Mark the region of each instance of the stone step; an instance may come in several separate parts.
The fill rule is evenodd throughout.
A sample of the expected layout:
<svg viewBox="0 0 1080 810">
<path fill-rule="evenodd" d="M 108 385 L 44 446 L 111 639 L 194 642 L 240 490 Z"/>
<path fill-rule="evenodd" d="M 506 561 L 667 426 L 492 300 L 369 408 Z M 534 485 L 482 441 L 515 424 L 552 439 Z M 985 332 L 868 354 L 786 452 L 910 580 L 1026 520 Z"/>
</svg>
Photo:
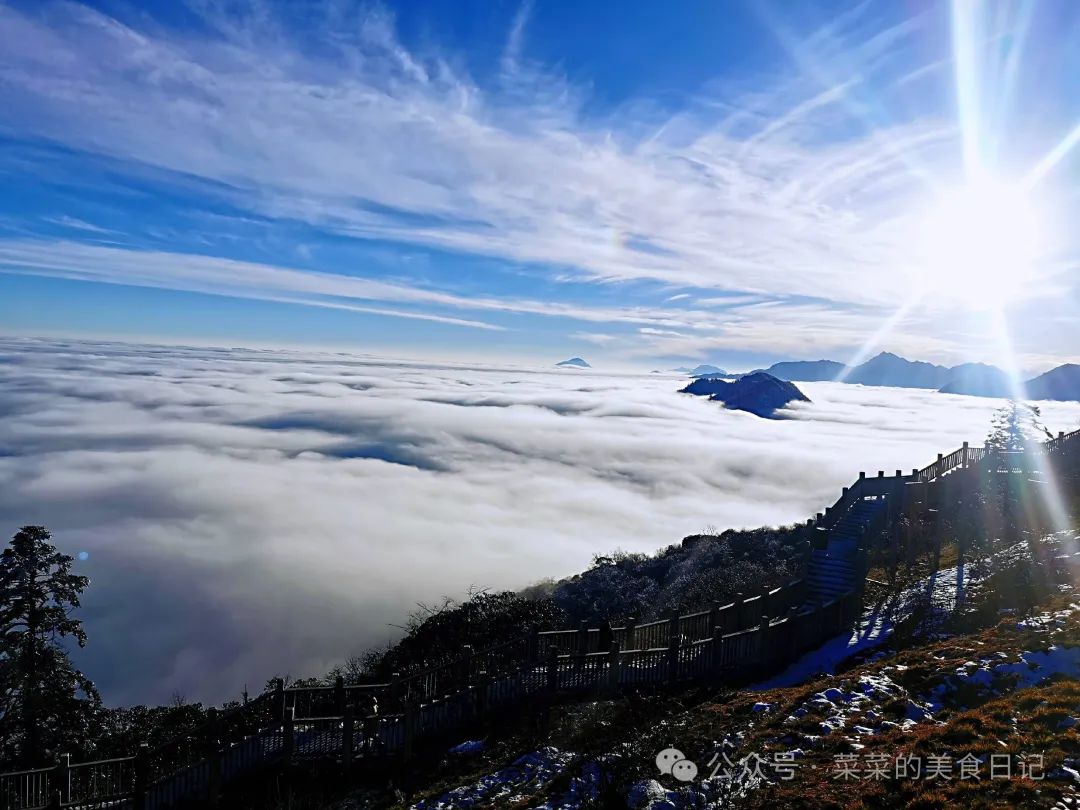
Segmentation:
<svg viewBox="0 0 1080 810">
<path fill-rule="evenodd" d="M 830 539 L 834 538 L 839 539 L 845 539 L 856 540 L 863 535 L 862 533 L 843 529 L 839 530 L 833 529 L 829 535 Z"/>
<path fill-rule="evenodd" d="M 817 604 L 821 604 L 845 595 L 850 589 L 840 589 L 838 590 L 825 590 L 817 592 L 813 594 L 813 601 Z"/>
<path fill-rule="evenodd" d="M 820 570 L 808 573 L 808 581 L 813 581 L 826 579 L 837 580 L 852 581 L 856 579 L 854 572 L 842 570 Z"/>
<path fill-rule="evenodd" d="M 853 589 L 856 583 L 840 581 L 823 581 L 814 584 L 810 587 L 809 591 L 813 593 L 828 592 L 846 592 Z"/>
<path fill-rule="evenodd" d="M 850 592 L 855 589 L 851 586 L 829 586 L 815 589 L 811 592 L 813 596 L 821 601 L 825 601 Z"/>
<path fill-rule="evenodd" d="M 811 561 L 810 569 L 849 570 L 855 570 L 855 564 L 853 560 L 847 557 L 835 556 L 837 557 L 822 557 Z"/>
<path fill-rule="evenodd" d="M 826 572 L 815 572 L 809 575 L 807 581 L 811 583 L 822 582 L 826 581 L 833 582 L 845 582 L 849 583 L 855 581 L 856 577 L 848 572 Z"/>
<path fill-rule="evenodd" d="M 824 558 L 817 561 L 809 567 L 812 570 L 832 570 L 853 571 L 856 567 L 849 561 L 844 559 L 832 558 Z"/>
<path fill-rule="evenodd" d="M 855 572 L 853 568 L 848 566 L 821 566 L 808 571 L 808 576 L 825 575 L 840 576 L 854 578 Z"/>
<path fill-rule="evenodd" d="M 808 567 L 808 571 L 828 571 L 848 573 L 854 573 L 855 567 L 852 563 L 842 560 L 820 560 Z"/>
</svg>

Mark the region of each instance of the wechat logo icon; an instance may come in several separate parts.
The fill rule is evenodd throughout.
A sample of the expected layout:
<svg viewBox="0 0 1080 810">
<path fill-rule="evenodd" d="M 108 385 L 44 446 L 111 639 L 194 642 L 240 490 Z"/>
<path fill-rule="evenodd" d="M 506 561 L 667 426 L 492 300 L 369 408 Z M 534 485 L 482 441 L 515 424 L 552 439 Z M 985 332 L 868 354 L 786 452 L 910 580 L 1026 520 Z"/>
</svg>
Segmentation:
<svg viewBox="0 0 1080 810">
<path fill-rule="evenodd" d="M 656 757 L 656 764 L 662 775 L 672 775 L 678 780 L 684 782 L 691 782 L 698 774 L 698 769 L 695 763 L 687 759 L 682 752 L 674 748 L 668 748 L 661 751 Z"/>
</svg>

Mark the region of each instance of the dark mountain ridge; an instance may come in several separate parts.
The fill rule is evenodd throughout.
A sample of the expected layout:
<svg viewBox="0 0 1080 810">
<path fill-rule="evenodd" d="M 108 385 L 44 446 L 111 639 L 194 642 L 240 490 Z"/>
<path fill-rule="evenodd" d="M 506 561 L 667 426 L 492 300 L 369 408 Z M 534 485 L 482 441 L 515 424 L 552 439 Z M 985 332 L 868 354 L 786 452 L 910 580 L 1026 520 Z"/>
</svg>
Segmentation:
<svg viewBox="0 0 1080 810">
<path fill-rule="evenodd" d="M 711 401 L 722 402 L 727 409 L 744 411 L 766 418 L 775 418 L 775 412 L 793 401 L 811 401 L 795 385 L 763 372 L 759 372 L 743 376 L 732 382 L 713 377 L 704 377 L 694 380 L 680 392 L 703 396 L 708 396 Z"/>
<path fill-rule="evenodd" d="M 998 367 L 981 363 L 966 363 L 951 367 L 906 359 L 890 352 L 883 352 L 854 368 L 832 360 L 778 362 L 764 370 L 755 370 L 743 376 L 766 373 L 780 380 L 812 382 L 838 380 L 846 383 L 930 390 L 971 396 L 1007 398 L 1014 395 L 1014 386 L 1008 374 Z M 1080 401 L 1080 364 L 1065 364 L 1021 384 L 1028 400 Z"/>
</svg>

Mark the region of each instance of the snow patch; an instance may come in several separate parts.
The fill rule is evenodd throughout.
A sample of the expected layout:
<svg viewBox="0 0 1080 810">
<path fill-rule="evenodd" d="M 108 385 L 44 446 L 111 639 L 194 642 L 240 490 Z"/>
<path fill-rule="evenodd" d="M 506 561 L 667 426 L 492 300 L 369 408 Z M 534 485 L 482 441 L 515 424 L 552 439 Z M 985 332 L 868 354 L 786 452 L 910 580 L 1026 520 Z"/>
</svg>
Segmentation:
<svg viewBox="0 0 1080 810">
<path fill-rule="evenodd" d="M 544 788 L 567 769 L 575 757 L 572 753 L 560 751 L 550 746 L 517 758 L 510 766 L 483 777 L 471 785 L 458 787 L 436 798 L 421 801 L 413 805 L 413 810 L 457 810 L 505 802 L 509 803 Z"/>
</svg>

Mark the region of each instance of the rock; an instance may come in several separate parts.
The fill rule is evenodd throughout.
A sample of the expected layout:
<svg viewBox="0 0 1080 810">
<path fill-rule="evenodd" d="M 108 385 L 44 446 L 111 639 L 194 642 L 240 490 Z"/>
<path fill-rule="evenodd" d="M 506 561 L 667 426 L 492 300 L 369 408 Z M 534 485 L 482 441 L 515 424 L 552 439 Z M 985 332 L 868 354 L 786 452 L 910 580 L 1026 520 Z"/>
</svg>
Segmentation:
<svg viewBox="0 0 1080 810">
<path fill-rule="evenodd" d="M 484 740 L 468 740 L 457 745 L 449 749 L 449 753 L 456 754 L 470 754 L 482 752 L 486 746 Z"/>
<path fill-rule="evenodd" d="M 658 806 L 668 801 L 668 792 L 656 779 L 649 779 L 633 784 L 627 793 L 627 807 L 631 810 L 644 810 L 648 808 L 652 810 L 657 810 Z"/>
</svg>

